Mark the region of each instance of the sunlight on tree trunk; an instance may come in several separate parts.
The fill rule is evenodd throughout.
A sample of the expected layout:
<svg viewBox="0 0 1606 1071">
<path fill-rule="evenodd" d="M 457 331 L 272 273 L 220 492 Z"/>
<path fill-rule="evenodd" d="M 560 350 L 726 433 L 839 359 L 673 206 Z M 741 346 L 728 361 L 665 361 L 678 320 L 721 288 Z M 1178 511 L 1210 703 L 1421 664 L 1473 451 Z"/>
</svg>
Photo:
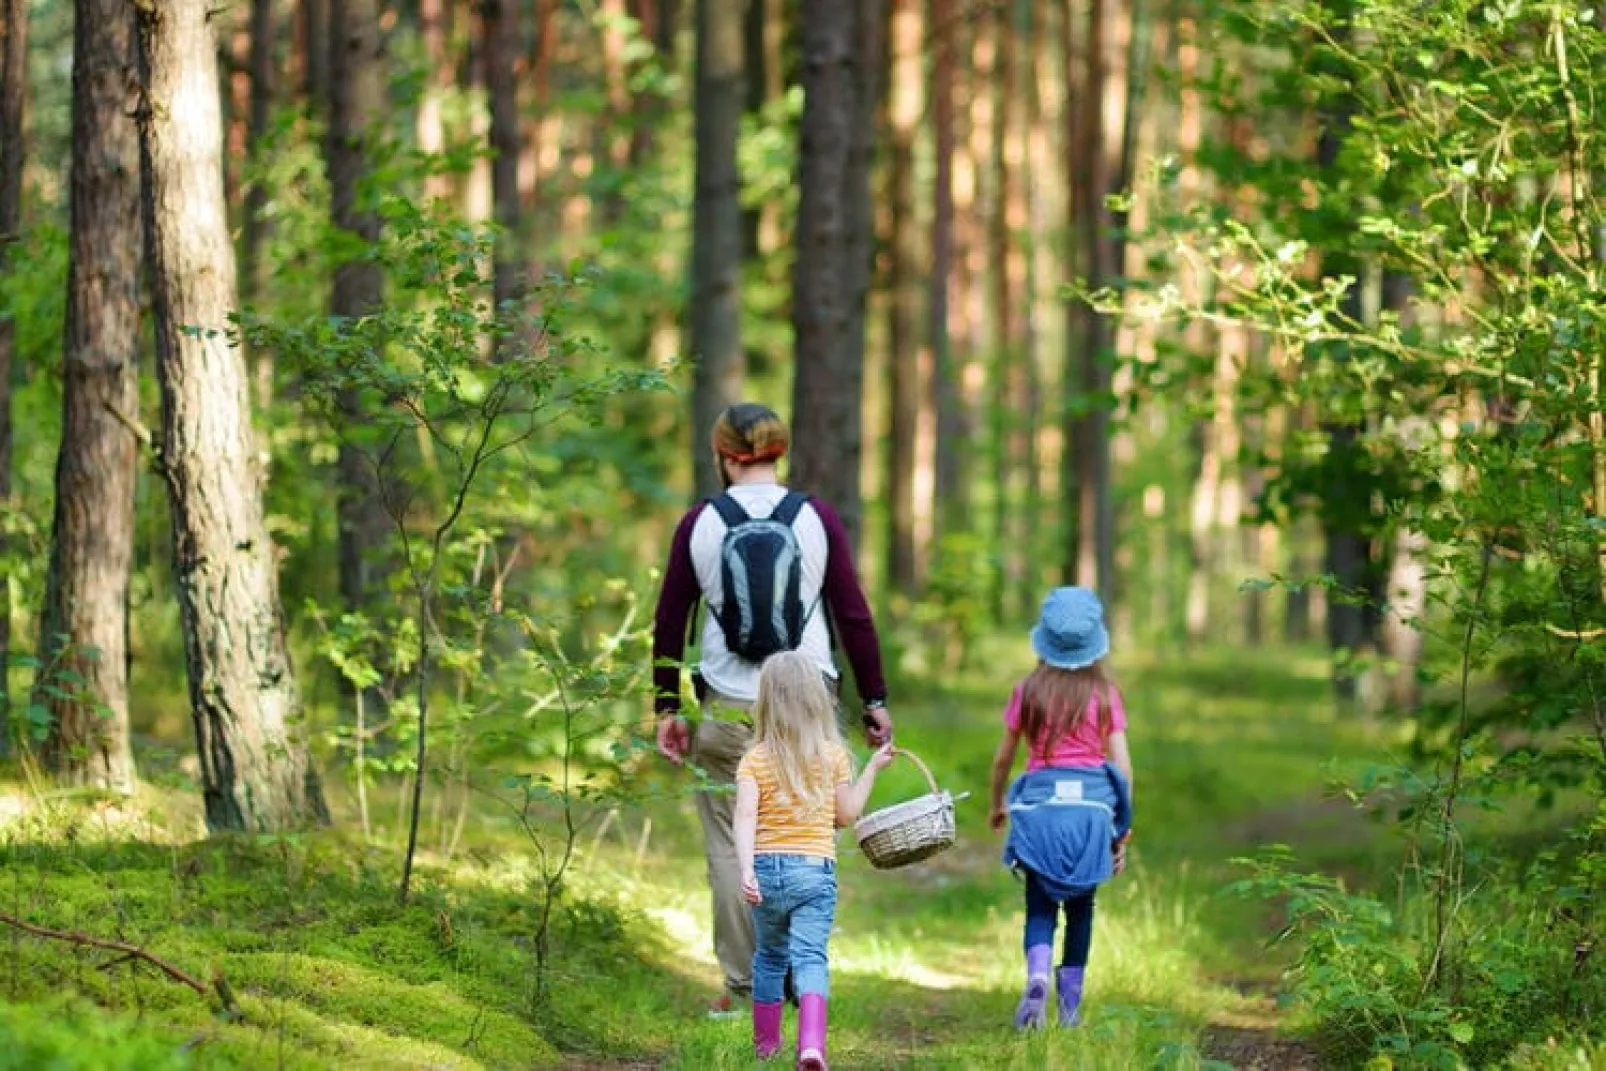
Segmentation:
<svg viewBox="0 0 1606 1071">
<path fill-rule="evenodd" d="M 908 597 L 916 595 L 920 573 L 916 488 L 921 400 L 924 394 L 921 370 L 922 347 L 919 335 L 920 268 L 922 257 L 914 184 L 915 144 L 923 110 L 922 27 L 920 0 L 890 0 L 891 22 L 890 148 L 884 189 L 890 218 L 887 341 L 888 392 L 890 405 L 890 431 L 886 454 L 886 500 L 889 513 L 888 571 L 892 589 Z"/>
<path fill-rule="evenodd" d="M 266 528 L 245 361 L 226 335 L 236 299 L 235 260 L 227 224 L 221 176 L 221 133 L 215 51 L 205 0 L 173 0 L 139 9 L 139 38 L 144 91 L 139 110 L 147 261 L 156 326 L 157 364 L 163 415 L 159 457 L 170 498 L 174 561 L 208 829 L 277 832 L 328 817 L 300 734 L 301 706 L 283 629 L 274 548 Z"/>
</svg>

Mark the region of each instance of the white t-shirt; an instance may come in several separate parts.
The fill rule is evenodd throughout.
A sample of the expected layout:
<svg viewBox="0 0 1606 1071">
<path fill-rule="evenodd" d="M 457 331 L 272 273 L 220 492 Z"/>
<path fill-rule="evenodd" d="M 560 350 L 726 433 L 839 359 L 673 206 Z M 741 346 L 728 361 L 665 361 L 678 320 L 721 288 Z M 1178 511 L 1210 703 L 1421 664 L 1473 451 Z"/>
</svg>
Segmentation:
<svg viewBox="0 0 1606 1071">
<path fill-rule="evenodd" d="M 707 505 L 697 519 L 691 535 L 690 556 L 703 596 L 700 671 L 711 692 L 749 704 L 757 699 L 758 666 L 730 652 L 714 609 L 723 604 L 721 548 L 728 529 L 717 509 Z M 801 599 L 807 619 L 799 650 L 811 656 L 825 673 L 834 679 L 839 675 L 833 661 L 827 611 L 821 598 L 828 556 L 826 530 L 812 504 L 803 505 L 792 527 L 801 551 Z M 751 518 L 767 518 L 789 492 L 778 483 L 733 485 L 728 492 Z"/>
</svg>

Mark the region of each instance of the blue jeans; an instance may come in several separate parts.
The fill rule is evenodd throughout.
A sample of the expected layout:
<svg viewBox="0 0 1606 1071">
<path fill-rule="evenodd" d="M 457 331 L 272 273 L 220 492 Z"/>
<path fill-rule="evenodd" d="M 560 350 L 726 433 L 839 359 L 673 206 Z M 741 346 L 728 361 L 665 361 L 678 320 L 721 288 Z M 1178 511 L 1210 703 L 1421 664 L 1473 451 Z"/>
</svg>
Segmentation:
<svg viewBox="0 0 1606 1071">
<path fill-rule="evenodd" d="M 791 855 L 757 855 L 754 860 L 755 876 L 764 901 L 752 907 L 756 944 L 753 962 L 753 1000 L 757 1003 L 777 1003 L 783 1001 L 785 977 L 790 966 L 797 994 L 829 995 L 827 943 L 833 926 L 837 895 L 836 862 L 818 857 Z"/>
</svg>

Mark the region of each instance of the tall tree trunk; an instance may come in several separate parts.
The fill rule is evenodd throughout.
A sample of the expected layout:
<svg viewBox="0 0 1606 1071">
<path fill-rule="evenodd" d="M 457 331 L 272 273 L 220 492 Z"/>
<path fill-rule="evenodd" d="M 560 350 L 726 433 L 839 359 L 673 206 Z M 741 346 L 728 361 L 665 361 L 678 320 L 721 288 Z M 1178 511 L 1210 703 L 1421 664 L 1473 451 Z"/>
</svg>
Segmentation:
<svg viewBox="0 0 1606 1071">
<path fill-rule="evenodd" d="M 861 526 L 862 385 L 864 368 L 865 320 L 873 226 L 870 180 L 879 88 L 876 74 L 883 54 L 881 0 L 803 0 L 802 15 L 804 109 L 801 122 L 798 169 L 800 191 L 793 276 L 792 316 L 795 339 L 794 420 L 796 443 L 794 481 L 835 505 L 855 543 Z"/>
<path fill-rule="evenodd" d="M 963 524 L 962 478 L 960 470 L 962 423 L 958 377 L 955 366 L 949 320 L 953 309 L 955 254 L 955 175 L 956 132 L 954 96 L 956 29 L 953 0 L 928 0 L 928 17 L 933 49 L 929 94 L 935 146 L 930 272 L 928 277 L 927 334 L 932 353 L 931 408 L 936 414 L 935 474 L 936 527 L 938 538 Z"/>
<path fill-rule="evenodd" d="M 993 619 L 1001 622 L 1005 615 L 1005 597 L 1016 585 L 1021 550 L 1011 532 L 1011 521 L 1020 507 L 1012 501 L 1011 437 L 1014 424 L 1009 385 L 1016 365 L 1017 260 L 1012 239 L 1012 219 L 1020 177 L 1010 133 L 1013 122 L 1015 36 L 1007 4 L 994 8 L 990 20 L 995 45 L 991 93 L 993 183 L 988 221 L 988 259 L 992 289 L 992 324 L 989 414 L 993 489 L 991 534 L 998 564 L 990 594 Z"/>
<path fill-rule="evenodd" d="M 747 0 L 743 29 L 744 55 L 744 112 L 751 121 L 758 121 L 769 99 L 769 53 L 767 35 L 770 0 Z M 754 205 L 742 209 L 743 252 L 745 260 L 756 261 L 761 257 L 761 227 L 764 211 L 763 206 Z"/>
<path fill-rule="evenodd" d="M 891 104 L 891 148 L 886 176 L 886 193 L 890 218 L 890 261 L 887 358 L 890 425 L 887 461 L 888 549 L 889 578 L 895 590 L 912 597 L 918 588 L 916 472 L 921 391 L 921 349 L 918 335 L 921 246 L 918 239 L 914 189 L 915 142 L 922 114 L 923 38 L 919 0 L 890 0 L 892 61 Z"/>
<path fill-rule="evenodd" d="M 415 118 L 415 135 L 420 152 L 434 156 L 443 153 L 447 145 L 443 103 L 456 82 L 448 39 L 446 0 L 419 0 L 418 21 L 426 69 Z M 425 197 L 430 200 L 448 200 L 452 195 L 452 177 L 443 171 L 430 171 L 424 181 Z"/>
<path fill-rule="evenodd" d="M 1020 184 L 1018 192 L 1023 203 L 1017 209 L 1023 292 L 1020 359 L 1011 393 L 1020 424 L 1017 433 L 1017 463 L 1024 485 L 1018 537 L 1022 561 L 1015 599 L 1020 615 L 1030 617 L 1041 595 L 1042 577 L 1038 565 L 1043 486 L 1040 464 L 1040 419 L 1042 399 L 1042 319 L 1040 313 L 1041 282 L 1045 278 L 1047 174 L 1051 164 L 1043 130 L 1042 60 L 1048 15 L 1034 0 L 1016 0 L 1016 27 L 1026 52 L 1021 68 L 1022 122 L 1020 128 L 1020 167 L 1031 180 Z"/>
<path fill-rule="evenodd" d="M 327 815 L 297 726 L 302 712 L 284 633 L 273 546 L 265 523 L 245 361 L 223 336 L 236 303 L 235 256 L 228 231 L 221 171 L 221 123 L 214 44 L 206 0 L 169 0 L 139 7 L 139 55 L 144 84 L 139 114 L 146 255 L 155 316 L 157 361 L 163 412 L 160 461 L 170 497 L 174 561 L 208 829 L 281 831 Z"/>
<path fill-rule="evenodd" d="M 250 307 L 263 300 L 265 283 L 263 250 L 270 233 L 270 224 L 265 213 L 268 191 L 260 176 L 264 143 L 268 133 L 274 97 L 274 54 L 275 20 L 273 0 L 252 0 L 250 23 L 249 69 L 250 81 L 248 152 L 257 172 L 247 186 L 241 241 L 241 304 Z M 256 405 L 264 410 L 271 404 L 274 392 L 273 363 L 271 353 L 253 353 Z"/>
<path fill-rule="evenodd" d="M 1383 597 L 1385 612 L 1380 627 L 1382 647 L 1391 665 L 1387 699 L 1390 706 L 1402 711 L 1415 711 L 1421 702 L 1421 685 L 1418 674 L 1424 642 L 1420 626 L 1427 603 L 1427 564 L 1425 558 L 1429 545 L 1425 535 L 1402 518 L 1394 534 Z M 1409 276 L 1385 270 L 1382 281 L 1380 306 L 1384 312 L 1397 314 L 1403 326 L 1411 321 L 1408 306 L 1411 284 Z M 1425 423 L 1429 417 L 1414 418 Z"/>
<path fill-rule="evenodd" d="M 741 117 L 744 51 L 742 3 L 760 3 L 764 0 L 696 0 L 696 146 L 696 165 L 692 268 L 691 349 L 695 361 L 692 418 L 692 458 L 698 495 L 715 493 L 721 485 L 707 437 L 720 411 L 740 398 L 745 368 L 741 334 L 742 292 L 742 223 L 737 148 Z"/>
<path fill-rule="evenodd" d="M 484 78 L 490 105 L 490 142 L 494 155 L 492 174 L 493 203 L 497 230 L 493 283 L 494 302 L 499 310 L 515 305 L 522 293 L 522 236 L 520 232 L 519 147 L 520 136 L 517 91 L 514 63 L 520 31 L 517 0 L 482 0 Z"/>
<path fill-rule="evenodd" d="M 0 0 L 0 271 L 9 270 L 9 259 L 21 227 L 21 199 L 25 149 L 25 120 L 27 93 L 27 0 Z M 15 340 L 12 319 L 0 317 L 0 510 L 10 507 L 13 436 L 11 382 Z M 9 576 L 0 580 L 0 757 L 9 753 L 12 739 L 8 677 L 11 649 L 11 600 Z M 0 556 L 7 552 L 5 536 L 0 531 Z"/>
<path fill-rule="evenodd" d="M 1120 163 L 1125 143 L 1128 47 L 1131 24 L 1129 10 L 1108 0 L 1089 0 L 1084 109 L 1079 126 L 1084 153 L 1080 211 L 1086 248 L 1087 278 L 1094 289 L 1111 284 L 1119 268 L 1113 224 L 1106 202 L 1120 178 Z M 1083 317 L 1077 384 L 1087 411 L 1075 422 L 1076 479 L 1079 517 L 1075 575 L 1079 583 L 1096 589 L 1109 601 L 1114 595 L 1114 514 L 1111 481 L 1108 398 L 1112 380 L 1109 325 L 1105 317 L 1090 314 Z"/>
<path fill-rule="evenodd" d="M 1369 542 L 1352 515 L 1358 504 L 1368 502 L 1368 489 L 1361 483 L 1359 429 L 1355 424 L 1327 422 L 1322 426 L 1328 437 L 1329 478 L 1324 493 L 1325 572 L 1340 586 L 1327 601 L 1328 642 L 1336 658 L 1333 679 L 1337 699 L 1346 703 L 1357 698 L 1357 678 L 1349 667 L 1349 659 L 1360 652 L 1366 639 L 1366 610 L 1356 600 L 1367 587 Z M 1343 300 L 1343 312 L 1357 321 L 1361 315 L 1360 264 L 1348 251 L 1330 250 L 1322 255 L 1321 271 L 1324 278 L 1348 277 L 1354 280 Z M 1351 120 L 1347 108 L 1334 108 L 1325 115 L 1317 146 L 1318 166 L 1330 173 L 1335 167 Z"/>
<path fill-rule="evenodd" d="M 380 219 L 363 187 L 371 168 L 370 143 L 379 135 L 387 101 L 376 0 L 330 0 L 330 71 L 329 128 L 326 151 L 331 191 L 331 214 L 334 225 L 359 239 L 364 252 L 346 257 L 335 268 L 330 312 L 335 316 L 356 319 L 376 312 L 384 296 L 381 268 L 369 251 L 380 239 Z M 348 609 L 364 608 L 381 586 L 383 567 L 377 556 L 387 530 L 387 520 L 379 498 L 376 478 L 359 445 L 343 440 L 337 461 L 340 591 Z M 340 401 L 344 417 L 353 430 L 361 427 L 362 417 L 356 392 L 347 390 Z"/>
<path fill-rule="evenodd" d="M 308 113 L 323 114 L 330 96 L 330 48 L 331 0 L 298 0 L 298 30 L 302 43 L 302 89 Z"/>
<path fill-rule="evenodd" d="M 138 415 L 139 277 L 141 242 L 139 140 L 134 114 L 139 92 L 134 7 L 125 0 L 76 0 L 75 9 L 70 259 L 63 373 L 63 429 L 57 463 L 54 531 L 39 649 L 43 665 L 36 680 L 36 701 L 48 706 L 54 720 L 45 748 L 46 759 L 68 782 L 126 793 L 134 789 L 135 773 L 129 738 L 127 679 L 128 594 L 134 547 L 137 444 L 132 428 Z M 83 681 L 78 688 L 64 688 L 59 677 L 70 670 Z"/>
</svg>

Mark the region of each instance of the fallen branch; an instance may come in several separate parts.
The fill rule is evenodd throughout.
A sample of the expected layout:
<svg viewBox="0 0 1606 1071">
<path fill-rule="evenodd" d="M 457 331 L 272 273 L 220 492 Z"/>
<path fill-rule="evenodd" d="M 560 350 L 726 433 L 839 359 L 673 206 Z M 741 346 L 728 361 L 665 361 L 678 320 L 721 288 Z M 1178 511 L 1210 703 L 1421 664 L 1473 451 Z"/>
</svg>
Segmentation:
<svg viewBox="0 0 1606 1071">
<path fill-rule="evenodd" d="M 0 911 L 0 922 L 11 926 L 37 938 L 62 941 L 74 945 L 99 949 L 123 954 L 124 959 L 137 959 L 152 965 L 174 981 L 189 987 L 203 997 L 208 996 L 208 987 L 191 975 L 144 950 L 124 942 L 106 940 L 83 934 L 48 929 L 31 924 Z"/>
<path fill-rule="evenodd" d="M 1584 641 L 1596 639 L 1606 635 L 1606 628 L 1599 628 L 1584 630 L 1571 630 L 1563 629 L 1547 622 L 1544 627 L 1553 635 L 1563 638 Z"/>
</svg>

